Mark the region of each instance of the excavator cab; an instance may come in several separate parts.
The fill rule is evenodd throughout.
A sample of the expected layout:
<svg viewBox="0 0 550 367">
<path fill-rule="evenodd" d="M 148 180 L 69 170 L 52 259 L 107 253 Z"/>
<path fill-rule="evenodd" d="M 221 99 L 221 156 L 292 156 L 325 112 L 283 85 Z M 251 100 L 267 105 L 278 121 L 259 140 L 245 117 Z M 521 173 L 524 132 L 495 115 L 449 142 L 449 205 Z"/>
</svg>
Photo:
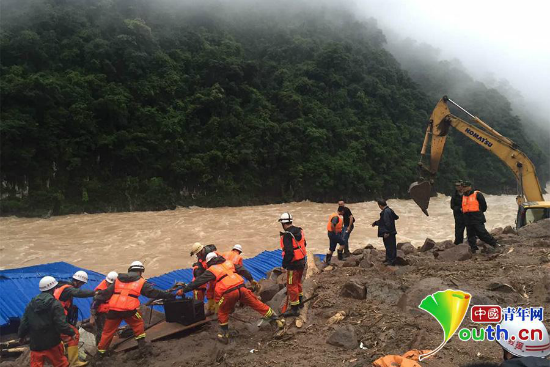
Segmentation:
<svg viewBox="0 0 550 367">
<path fill-rule="evenodd" d="M 527 202 L 519 205 L 517 218 L 516 221 L 516 229 L 543 219 L 550 218 L 550 202 Z"/>
</svg>

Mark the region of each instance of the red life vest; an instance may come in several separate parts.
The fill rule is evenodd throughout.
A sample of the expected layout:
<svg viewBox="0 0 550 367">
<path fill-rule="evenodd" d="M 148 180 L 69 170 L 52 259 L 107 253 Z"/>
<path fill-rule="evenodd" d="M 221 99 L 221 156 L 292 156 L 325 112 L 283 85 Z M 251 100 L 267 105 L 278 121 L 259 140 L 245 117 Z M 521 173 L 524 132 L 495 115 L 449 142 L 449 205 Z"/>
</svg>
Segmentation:
<svg viewBox="0 0 550 367">
<path fill-rule="evenodd" d="M 477 193 L 480 191 L 474 191 L 473 193 L 468 196 L 463 195 L 462 202 L 462 211 L 463 213 L 474 212 L 478 212 L 480 211 L 480 207 L 479 202 L 477 199 Z"/>
<path fill-rule="evenodd" d="M 225 261 L 224 263 L 213 265 L 207 269 L 216 277 L 215 282 L 215 292 L 214 290 L 215 301 L 219 301 L 224 294 L 231 290 L 235 289 L 239 286 L 244 284 L 244 279 L 239 275 L 235 271 L 234 264 L 230 261 Z"/>
<path fill-rule="evenodd" d="M 115 287 L 114 292 L 112 296 L 109 301 L 109 309 L 116 311 L 129 311 L 137 309 L 140 305 L 139 297 L 141 293 L 142 288 L 145 283 L 145 279 L 141 278 L 138 280 L 133 282 L 127 283 L 121 282 L 118 278 L 115 282 Z"/>
<path fill-rule="evenodd" d="M 96 311 L 99 313 L 107 313 L 109 310 L 109 306 L 108 302 L 107 302 L 100 304 Z M 97 291 L 103 290 L 107 289 L 110 285 L 110 283 L 108 283 L 105 279 L 94 289 Z"/>
<path fill-rule="evenodd" d="M 230 261 L 234 264 L 237 265 L 242 266 L 243 262 L 243 260 L 239 252 L 235 250 L 232 250 L 223 255 L 223 256 L 226 260 Z"/>
<path fill-rule="evenodd" d="M 71 308 L 72 304 L 72 297 L 65 301 L 60 301 L 60 297 L 64 290 L 70 287 L 74 287 L 71 285 L 67 284 L 60 287 L 59 287 L 54 290 L 54 298 L 56 298 L 62 305 L 66 316 L 68 314 L 68 310 Z"/>
<path fill-rule="evenodd" d="M 282 249 L 282 253 L 283 259 L 285 255 L 283 238 L 285 233 L 289 233 L 292 237 L 293 250 L 294 252 L 292 262 L 298 261 L 303 259 L 307 256 L 305 241 L 305 236 L 302 229 L 301 232 L 301 240 L 297 241 L 293 234 L 290 232 L 284 232 L 280 237 L 280 245 Z"/>
<path fill-rule="evenodd" d="M 335 225 L 334 230 L 335 233 L 341 233 L 342 231 L 343 222 L 342 220 L 337 213 L 333 213 L 329 218 L 329 220 L 327 226 L 327 230 L 328 232 L 332 232 L 332 219 L 335 217 L 339 218 L 338 219 L 338 223 Z"/>
</svg>

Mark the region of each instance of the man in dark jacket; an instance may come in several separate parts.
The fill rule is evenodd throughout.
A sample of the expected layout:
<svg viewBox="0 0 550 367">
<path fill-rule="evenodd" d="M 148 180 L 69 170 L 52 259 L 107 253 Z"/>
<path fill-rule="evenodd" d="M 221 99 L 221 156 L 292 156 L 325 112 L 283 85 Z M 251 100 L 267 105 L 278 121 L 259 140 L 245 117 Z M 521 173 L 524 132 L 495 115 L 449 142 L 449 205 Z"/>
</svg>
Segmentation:
<svg viewBox="0 0 550 367">
<path fill-rule="evenodd" d="M 338 206 L 343 208 L 342 214 L 343 220 L 342 237 L 345 242 L 344 251 L 344 258 L 349 257 L 351 254 L 349 248 L 349 238 L 354 228 L 355 218 L 349 208 L 345 206 L 345 202 L 341 199 L 338 203 Z"/>
<path fill-rule="evenodd" d="M 305 238 L 302 228 L 293 226 L 293 219 L 291 213 L 283 213 L 280 217 L 279 221 L 282 225 L 284 231 L 280 233 L 280 243 L 283 253 L 282 267 L 287 270 L 287 279 L 286 283 L 287 293 L 287 300 L 282 310 L 284 316 L 298 316 L 300 312 L 300 308 L 303 307 L 302 279 L 306 261 L 306 248 L 307 244 Z M 287 309 L 290 302 L 290 310 Z"/>
<path fill-rule="evenodd" d="M 399 218 L 392 209 L 387 206 L 387 202 L 383 199 L 380 199 L 376 201 L 381 210 L 380 215 L 380 219 L 372 224 L 373 227 L 378 225 L 378 237 L 382 237 L 384 245 L 386 249 L 386 258 L 383 263 L 387 265 L 394 265 L 397 256 L 396 237 L 397 231 L 396 233 L 395 221 Z"/>
<path fill-rule="evenodd" d="M 94 304 L 96 308 L 103 302 L 109 302 L 109 309 L 107 317 L 100 342 L 98 345 L 98 356 L 100 357 L 104 355 L 108 348 L 120 323 L 124 321 L 132 327 L 139 348 L 142 354 L 148 351 L 149 347 L 145 341 L 144 322 L 138 310 L 140 303 L 138 299 L 140 295 L 151 298 L 158 299 L 175 299 L 175 295 L 168 292 L 156 289 L 141 277 L 145 269 L 142 263 L 138 261 L 134 261 L 130 266 L 127 273 L 119 274 L 114 283 L 95 297 Z"/>
<path fill-rule="evenodd" d="M 487 204 L 482 192 L 472 190 L 472 184 L 468 181 L 464 181 L 462 187 L 463 196 L 462 207 L 469 246 L 474 253 L 478 250 L 477 243 L 477 238 L 486 243 L 494 247 L 498 247 L 498 244 L 495 238 L 489 234 L 485 227 L 486 220 L 484 214 L 487 209 Z"/>
<path fill-rule="evenodd" d="M 76 334 L 67 321 L 62 305 L 53 296 L 54 289 L 59 284 L 54 277 L 47 276 L 40 279 L 39 288 L 41 293 L 32 299 L 26 308 L 18 331 L 18 335 L 22 342 L 28 336 L 30 336 L 31 364 L 32 367 L 40 367 L 44 365 L 44 360 L 47 359 L 55 367 L 65 367 L 69 366 L 68 361 L 64 354 L 64 349 L 61 339 L 61 333 L 72 337 Z"/>
<path fill-rule="evenodd" d="M 455 223 L 455 239 L 454 244 L 457 245 L 462 244 L 464 239 L 465 224 L 463 215 L 462 210 L 462 181 L 458 180 L 455 184 L 455 193 L 451 198 L 450 205 L 453 212 Z"/>
</svg>

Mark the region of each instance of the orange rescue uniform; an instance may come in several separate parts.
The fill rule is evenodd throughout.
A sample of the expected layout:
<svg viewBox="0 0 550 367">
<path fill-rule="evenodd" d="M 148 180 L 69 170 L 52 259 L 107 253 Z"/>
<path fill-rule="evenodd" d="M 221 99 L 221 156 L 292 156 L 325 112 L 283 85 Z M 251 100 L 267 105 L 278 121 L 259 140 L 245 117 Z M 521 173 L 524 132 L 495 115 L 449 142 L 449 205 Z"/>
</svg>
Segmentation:
<svg viewBox="0 0 550 367">
<path fill-rule="evenodd" d="M 304 269 L 287 270 L 287 280 L 286 284 L 287 290 L 287 300 L 281 312 L 286 312 L 289 303 L 292 305 L 298 305 L 300 302 L 299 297 L 303 295 L 302 290 L 302 280 Z M 292 262 L 296 262 L 304 259 L 307 255 L 306 248 L 306 242 L 304 233 L 302 229 L 301 234 L 301 238 L 298 242 L 291 232 L 283 232 L 280 237 L 280 245 L 283 251 L 282 253 L 283 259 L 285 255 L 284 246 L 284 235 L 288 233 L 292 236 L 292 240 L 294 255 Z"/>
<path fill-rule="evenodd" d="M 54 290 L 54 296 L 62 305 L 64 309 L 65 315 L 68 315 L 68 312 L 72 306 L 72 297 L 65 301 L 61 301 L 60 298 L 64 290 L 74 286 L 67 284 L 60 286 Z M 75 331 L 75 335 L 72 337 L 68 335 L 61 334 L 61 338 L 63 342 L 67 343 L 67 347 L 75 346 L 79 346 L 79 332 L 77 328 L 73 325 L 69 324 L 71 328 Z"/>
<path fill-rule="evenodd" d="M 30 358 L 30 367 L 44 367 L 44 360 L 48 360 L 54 367 L 68 367 L 69 363 L 67 359 L 64 354 L 65 353 L 63 343 L 59 343 L 58 345 L 50 349 L 41 351 L 31 351 Z"/>
<path fill-rule="evenodd" d="M 327 231 L 330 232 L 341 233 L 342 231 L 343 221 L 337 213 L 334 213 L 330 215 L 327 225 Z M 334 230 L 333 232 L 332 227 L 332 221 L 336 216 L 338 219 L 338 223 L 335 225 Z"/>
<path fill-rule="evenodd" d="M 243 260 L 238 250 L 231 250 L 223 255 L 224 258 L 229 261 L 236 265 L 243 266 Z"/>
<path fill-rule="evenodd" d="M 477 199 L 477 195 L 479 191 L 474 191 L 473 193 L 468 196 L 463 195 L 462 202 L 462 211 L 463 213 L 474 212 L 479 212 L 480 210 L 480 205 L 478 200 Z"/>
</svg>

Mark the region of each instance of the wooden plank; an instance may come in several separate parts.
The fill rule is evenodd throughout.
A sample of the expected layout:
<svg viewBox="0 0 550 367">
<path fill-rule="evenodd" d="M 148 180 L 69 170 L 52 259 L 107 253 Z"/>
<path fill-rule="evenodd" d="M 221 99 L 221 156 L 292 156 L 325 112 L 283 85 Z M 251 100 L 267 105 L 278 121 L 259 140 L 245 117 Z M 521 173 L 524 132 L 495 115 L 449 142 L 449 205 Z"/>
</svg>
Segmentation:
<svg viewBox="0 0 550 367">
<path fill-rule="evenodd" d="M 191 329 L 210 322 L 209 318 L 190 325 L 184 325 L 177 323 L 173 323 L 161 322 L 153 326 L 146 331 L 146 336 L 145 340 L 150 342 L 158 340 L 164 337 L 168 336 L 187 330 Z M 129 350 L 137 347 L 137 343 L 134 338 L 129 338 L 118 345 L 115 349 L 116 352 L 120 352 Z"/>
</svg>

